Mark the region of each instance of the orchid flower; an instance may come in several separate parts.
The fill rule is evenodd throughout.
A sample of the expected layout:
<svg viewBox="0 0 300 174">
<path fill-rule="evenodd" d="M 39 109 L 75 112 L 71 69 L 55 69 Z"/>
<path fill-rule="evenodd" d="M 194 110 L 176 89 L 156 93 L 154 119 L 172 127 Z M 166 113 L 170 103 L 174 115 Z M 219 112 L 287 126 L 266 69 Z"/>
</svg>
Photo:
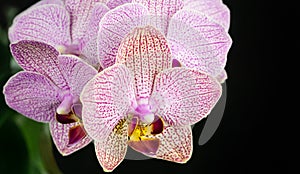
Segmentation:
<svg viewBox="0 0 300 174">
<path fill-rule="evenodd" d="M 214 77 L 218 78 L 221 83 L 226 79 L 226 73 L 224 69 L 227 59 L 227 54 L 231 46 L 232 41 L 228 33 L 229 19 L 229 9 L 219 0 L 172 0 L 166 1 L 160 0 L 156 1 L 146 0 L 134 0 L 129 4 L 124 4 L 106 13 L 101 20 L 99 25 L 98 40 L 98 44 L 99 60 L 104 68 L 111 66 L 115 63 L 117 51 L 123 39 L 134 27 L 150 25 L 155 27 L 161 31 L 166 37 L 172 53 L 176 59 L 173 59 L 173 67 L 180 66 L 191 68 L 205 72 Z M 197 4 L 200 10 L 191 9 L 192 4 Z"/>
<path fill-rule="evenodd" d="M 137 151 L 143 154 L 151 157 L 180 163 L 184 163 L 189 160 L 192 154 L 192 136 L 191 125 L 196 123 L 209 114 L 221 95 L 221 86 L 217 80 L 204 72 L 184 67 L 178 67 L 172 68 L 171 53 L 164 35 L 152 26 L 137 27 L 124 38 L 119 48 L 116 60 L 116 64 L 105 69 L 99 73 L 87 83 L 82 92 L 80 98 L 83 106 L 82 111 L 82 119 L 87 132 L 94 140 L 96 154 L 100 164 L 105 171 L 113 171 L 122 161 L 126 153 L 128 145 Z"/>
<path fill-rule="evenodd" d="M 79 100 L 79 95 L 87 81 L 91 79 L 97 72 L 93 67 L 87 64 L 77 57 L 73 55 L 60 55 L 58 51 L 53 47 L 41 42 L 24 40 L 11 45 L 11 51 L 16 61 L 25 71 L 19 72 L 10 78 L 4 87 L 4 93 L 6 102 L 8 106 L 29 118 L 39 122 L 49 123 L 50 131 L 54 142 L 59 152 L 63 155 L 68 155 L 82 148 L 92 141 L 90 137 L 86 135 L 81 119 L 81 104 Z"/>
<path fill-rule="evenodd" d="M 17 16 L 14 20 L 12 25 L 9 30 L 9 38 L 11 43 L 13 43 L 22 40 L 32 40 L 44 42 L 54 47 L 62 53 L 73 54 L 80 57 L 90 64 L 99 69 L 99 63 L 97 57 L 96 43 L 97 34 L 99 26 L 98 25 L 103 15 L 110 9 L 127 2 L 129 0 L 49 0 L 42 0 L 32 6 Z"/>
</svg>

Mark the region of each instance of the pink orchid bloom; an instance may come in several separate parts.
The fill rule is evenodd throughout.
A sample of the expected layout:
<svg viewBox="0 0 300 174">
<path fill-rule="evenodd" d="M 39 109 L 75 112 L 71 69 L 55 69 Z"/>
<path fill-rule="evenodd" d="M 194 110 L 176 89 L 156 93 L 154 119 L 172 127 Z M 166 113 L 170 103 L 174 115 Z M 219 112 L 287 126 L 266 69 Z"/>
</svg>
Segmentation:
<svg viewBox="0 0 300 174">
<path fill-rule="evenodd" d="M 83 106 L 82 111 L 82 119 L 87 132 L 94 140 L 96 154 L 100 164 L 106 172 L 112 171 L 121 163 L 125 156 L 128 145 L 137 151 L 145 155 L 155 158 L 181 163 L 187 162 L 191 157 L 193 147 L 191 125 L 196 123 L 209 114 L 221 95 L 222 90 L 218 81 L 211 76 L 203 72 L 197 70 L 184 67 L 178 67 L 172 68 L 171 52 L 166 39 L 163 34 L 151 26 L 137 27 L 124 38 L 119 48 L 116 60 L 116 64 L 103 70 L 87 83 L 82 92 L 80 98 Z"/>
<path fill-rule="evenodd" d="M 22 40 L 32 40 L 44 42 L 54 47 L 62 53 L 73 54 L 81 58 L 90 64 L 99 69 L 99 63 L 97 57 L 97 44 L 96 39 L 99 26 L 98 25 L 103 15 L 109 11 L 110 9 L 127 2 L 129 0 L 49 0 L 42 0 L 32 6 L 17 16 L 14 20 L 12 25 L 9 30 L 9 38 L 11 43 L 12 43 Z"/>
<path fill-rule="evenodd" d="M 232 43 L 232 41 L 228 33 L 229 21 L 229 9 L 219 0 L 171 0 L 167 1 L 159 0 L 155 1 L 149 0 L 134 0 L 129 4 L 124 4 L 106 13 L 101 20 L 99 25 L 98 40 L 98 44 L 99 60 L 104 68 L 108 67 L 114 64 L 116 60 L 116 55 L 121 42 L 126 35 L 136 27 L 150 25 L 156 27 L 164 34 L 171 49 L 172 55 L 177 58 L 173 60 L 173 67 L 180 66 L 191 68 L 205 72 L 223 82 L 227 77 L 224 69 L 227 59 L 227 55 Z M 194 8 L 190 8 L 194 5 L 198 5 Z M 199 8 L 198 11 L 194 9 Z"/>
<path fill-rule="evenodd" d="M 7 105 L 21 114 L 29 118 L 39 122 L 49 123 L 50 131 L 54 142 L 59 152 L 63 155 L 68 155 L 82 148 L 92 141 L 90 137 L 86 135 L 81 119 L 81 104 L 79 100 L 79 96 L 84 86 L 97 72 L 93 67 L 87 64 L 77 57 L 73 55 L 60 55 L 58 51 L 53 47 L 47 44 L 41 42 L 24 40 L 11 45 L 11 51 L 16 61 L 25 71 L 19 72 L 10 78 L 4 87 L 4 94 Z"/>
</svg>

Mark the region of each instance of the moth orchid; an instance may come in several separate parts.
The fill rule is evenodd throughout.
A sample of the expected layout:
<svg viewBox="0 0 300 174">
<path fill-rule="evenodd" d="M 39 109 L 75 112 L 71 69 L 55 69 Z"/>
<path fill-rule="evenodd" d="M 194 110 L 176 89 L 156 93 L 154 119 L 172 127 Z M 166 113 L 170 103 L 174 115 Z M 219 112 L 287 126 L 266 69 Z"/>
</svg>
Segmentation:
<svg viewBox="0 0 300 174">
<path fill-rule="evenodd" d="M 191 158 L 192 150 L 192 136 L 191 125 L 196 123 L 208 115 L 218 100 L 221 94 L 221 86 L 217 80 L 204 72 L 184 67 L 178 67 L 172 68 L 171 52 L 166 39 L 163 34 L 152 26 L 134 28 L 123 40 L 119 48 L 116 60 L 116 64 L 103 70 L 99 73 L 87 83 L 82 92 L 80 97 L 83 106 L 82 111 L 82 119 L 87 132 L 94 140 L 96 154 L 100 164 L 105 171 L 113 171 L 123 160 L 127 150 L 127 145 L 147 156 L 179 163 L 184 163 Z"/>
<path fill-rule="evenodd" d="M 232 43 L 231 39 L 228 33 L 229 19 L 229 9 L 219 0 L 188 0 L 184 1 L 180 0 L 172 0 L 166 1 L 160 0 L 156 1 L 148 0 L 134 0 L 129 4 L 124 4 L 106 13 L 101 20 L 99 25 L 98 40 L 98 44 L 99 60 L 104 68 L 111 66 L 116 62 L 116 57 L 118 49 L 124 37 L 135 27 L 149 25 L 153 26 L 162 32 L 166 38 L 170 47 L 172 53 L 176 59 L 173 59 L 173 66 L 182 66 L 199 70 L 205 72 L 214 77 L 219 79 L 222 83 L 226 78 L 226 73 L 224 69 L 227 59 L 227 55 Z M 200 9 L 191 8 L 194 3 Z"/>
<path fill-rule="evenodd" d="M 91 79 L 97 72 L 93 67 L 87 64 L 77 57 L 72 55 L 60 55 L 58 51 L 53 47 L 47 44 L 41 42 L 24 40 L 11 45 L 11 51 L 16 61 L 25 71 L 19 72 L 10 78 L 4 87 L 4 93 L 6 102 L 8 106 L 25 116 L 39 122 L 49 123 L 50 131 L 54 142 L 57 148 L 62 155 L 68 155 L 82 148 L 92 141 L 90 137 L 86 135 L 81 119 L 81 104 L 79 100 L 79 95 L 87 81 Z"/>
<path fill-rule="evenodd" d="M 62 53 L 77 55 L 93 66 L 99 68 L 99 63 L 97 57 L 96 42 L 97 34 L 99 26 L 98 25 L 103 15 L 110 9 L 127 2 L 129 0 L 63 0 L 42 0 L 32 6 L 17 16 L 14 20 L 12 25 L 9 30 L 9 38 L 12 43 L 22 40 L 32 40 L 44 42 L 54 47 Z"/>
</svg>

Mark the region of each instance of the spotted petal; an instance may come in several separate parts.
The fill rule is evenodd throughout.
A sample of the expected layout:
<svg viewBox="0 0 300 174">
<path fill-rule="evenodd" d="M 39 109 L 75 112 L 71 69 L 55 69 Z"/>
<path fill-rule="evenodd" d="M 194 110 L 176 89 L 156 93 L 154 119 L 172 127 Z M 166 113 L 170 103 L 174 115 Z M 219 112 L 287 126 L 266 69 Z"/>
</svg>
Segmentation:
<svg viewBox="0 0 300 174">
<path fill-rule="evenodd" d="M 166 35 L 167 33 L 169 21 L 174 14 L 179 10 L 183 8 L 183 1 L 181 0 L 154 0 L 156 1 L 150 0 L 133 0 L 134 3 L 139 3 L 145 6 L 149 11 L 151 15 L 151 21 L 150 19 L 151 24 L 161 31 L 163 33 Z"/>
<path fill-rule="evenodd" d="M 190 158 L 192 154 L 193 149 L 192 134 L 191 127 L 189 126 L 186 126 L 182 127 L 166 127 L 162 133 L 155 136 L 155 138 L 159 141 L 159 145 L 155 152 L 153 152 L 154 154 L 145 153 L 143 150 L 139 151 L 138 148 L 133 148 L 136 150 L 147 156 L 151 157 L 179 163 L 186 163 Z M 156 148 L 156 143 L 149 143 L 148 146 L 148 150 L 152 146 Z M 133 144 L 131 143 L 128 145 L 137 145 L 137 143 Z"/>
<path fill-rule="evenodd" d="M 166 69 L 171 67 L 171 54 L 165 38 L 161 32 L 150 26 L 144 27 L 136 28 L 125 37 L 120 46 L 117 57 L 117 63 L 123 63 L 133 72 L 135 80 L 135 87 L 137 100 L 148 99 L 151 93 L 154 80 L 155 76 L 160 72 Z"/>
<path fill-rule="evenodd" d="M 92 140 L 88 135 L 84 136 L 83 136 L 79 139 L 77 139 L 77 141 L 70 144 L 70 137 L 69 137 L 71 129 L 77 126 L 79 126 L 80 123 L 77 122 L 68 124 L 62 124 L 58 122 L 54 119 L 52 119 L 49 125 L 50 125 L 50 132 L 55 145 L 60 153 L 65 156 L 70 154 L 84 147 L 89 144 Z"/>
<path fill-rule="evenodd" d="M 128 125 L 124 119 L 119 122 L 119 123 L 113 130 L 109 135 L 110 136 L 106 139 L 101 141 L 96 141 L 94 142 L 97 158 L 100 164 L 105 172 L 110 172 L 114 170 L 123 160 L 126 154 L 127 148 L 127 133 Z"/>
<path fill-rule="evenodd" d="M 68 55 L 59 55 L 58 57 L 59 67 L 67 82 L 69 87 L 70 87 L 71 93 L 73 95 L 79 97 L 80 94 L 85 84 L 97 74 L 97 70 L 95 69 L 91 66 L 87 64 L 77 57 L 76 56 Z"/>
<path fill-rule="evenodd" d="M 143 6 L 139 4 L 129 3 L 131 4 L 125 4 L 114 9 L 105 14 L 101 21 L 99 25 L 98 40 L 98 45 L 99 57 L 98 57 L 102 67 L 106 68 L 114 64 L 116 57 L 118 49 L 123 38 L 134 28 L 138 26 L 142 26 L 146 25 L 146 17 L 148 13 L 147 9 Z"/>
<path fill-rule="evenodd" d="M 57 50 L 51 46 L 41 42 L 33 41 L 23 40 L 14 44 L 11 44 L 11 51 L 18 64 L 25 70 L 28 71 L 36 72 L 41 74 L 52 80 L 56 85 L 60 87 L 64 87 L 67 85 L 65 79 L 61 73 L 61 72 L 58 66 L 58 58 L 57 58 L 59 54 Z"/>
<path fill-rule="evenodd" d="M 45 5 L 39 5 L 32 7 L 19 15 L 15 19 L 12 25 L 9 30 L 9 38 L 11 43 L 16 42 L 22 40 L 32 40 L 44 42 L 49 44 L 54 47 L 56 47 L 70 44 L 71 40 L 70 35 L 70 18 L 68 13 L 61 5 L 53 4 L 47 4 Z"/>
<path fill-rule="evenodd" d="M 152 107 L 153 105 L 153 110 L 156 114 L 161 116 L 166 123 L 172 126 L 178 126 L 191 125 L 196 123 L 208 115 L 220 97 L 222 91 L 221 86 L 217 80 L 211 77 L 204 73 L 195 70 L 191 70 L 186 68 L 173 68 L 164 71 L 157 76 L 155 80 L 153 92 L 150 101 Z"/>
<path fill-rule="evenodd" d="M 207 16 L 211 18 L 224 27 L 227 32 L 229 30 L 230 22 L 230 11 L 226 5 L 224 4 L 223 4 L 222 0 L 187 0 L 189 1 L 185 1 L 184 8 L 189 9 L 193 9 L 205 14 Z"/>
<path fill-rule="evenodd" d="M 103 70 L 92 79 L 87 84 L 84 88 L 80 98 L 83 105 L 82 112 L 82 116 L 84 125 L 87 132 L 91 137 L 97 141 L 102 141 L 106 139 L 120 120 L 126 117 L 130 107 L 134 101 L 133 79 L 132 75 L 128 69 L 123 65 L 116 64 L 116 65 Z"/>
<path fill-rule="evenodd" d="M 3 91 L 7 105 L 20 113 L 25 116 L 37 121 L 42 122 L 48 122 L 54 117 L 56 108 L 59 104 L 58 93 L 59 91 L 55 85 L 49 80 L 45 76 L 32 72 L 20 72 L 15 75 L 11 77 L 4 87 L 4 91 Z"/>
<path fill-rule="evenodd" d="M 191 68 L 195 68 L 202 71 L 206 72 L 215 77 L 223 70 L 226 63 L 227 58 L 227 54 L 230 48 L 232 42 L 230 37 L 223 27 L 217 23 L 211 20 L 207 17 L 199 12 L 190 10 L 179 10 L 173 17 L 170 22 L 168 34 L 167 38 L 172 48 L 172 53 L 176 59 L 177 59 L 185 66 Z"/>
</svg>

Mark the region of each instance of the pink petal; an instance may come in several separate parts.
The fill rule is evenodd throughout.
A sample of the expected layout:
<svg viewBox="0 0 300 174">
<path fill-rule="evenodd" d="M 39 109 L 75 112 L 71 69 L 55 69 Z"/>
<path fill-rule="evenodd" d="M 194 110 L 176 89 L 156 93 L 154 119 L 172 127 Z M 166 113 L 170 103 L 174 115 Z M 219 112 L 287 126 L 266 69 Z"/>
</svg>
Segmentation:
<svg viewBox="0 0 300 174">
<path fill-rule="evenodd" d="M 93 66 L 98 68 L 100 65 L 98 58 L 97 43 L 97 35 L 99 28 L 99 23 L 102 18 L 106 12 L 107 13 L 110 9 L 104 4 L 100 3 L 96 3 L 94 7 L 91 12 L 91 14 L 89 17 L 89 22 L 86 30 L 81 42 L 82 47 L 81 48 L 81 53 L 84 54 L 80 57 L 82 58 L 88 63 Z"/>
<path fill-rule="evenodd" d="M 17 111 L 23 115 L 37 121 L 42 122 L 49 122 L 55 115 L 55 111 L 60 102 L 57 97 L 59 91 L 55 85 L 44 76 L 36 73 L 30 72 L 20 72 L 10 78 L 4 87 L 4 92 L 6 102 L 8 106 Z"/>
<path fill-rule="evenodd" d="M 158 74 L 155 80 L 153 91 L 150 101 L 151 105 L 158 116 L 161 116 L 165 122 L 170 125 L 178 126 L 191 125 L 196 123 L 208 115 L 217 102 L 221 95 L 222 90 L 220 85 L 218 81 L 204 73 L 195 70 L 191 70 L 186 68 L 174 68 L 163 71 L 162 73 Z"/>
<path fill-rule="evenodd" d="M 11 51 L 13 55 L 17 62 L 24 70 L 29 71 L 37 72 L 45 76 L 50 79 L 58 86 L 62 88 L 66 86 L 66 81 L 61 72 L 58 66 L 58 58 L 57 58 L 59 54 L 57 50 L 51 46 L 41 42 L 23 40 L 14 44 L 11 44 Z"/>
<path fill-rule="evenodd" d="M 173 15 L 179 10 L 183 8 L 183 1 L 181 0 L 155 0 L 157 1 L 149 0 L 133 0 L 134 3 L 139 3 L 145 6 L 149 11 L 152 16 L 151 17 L 151 24 L 161 31 L 163 33 L 166 35 L 167 34 L 168 26 L 170 20 Z"/>
<path fill-rule="evenodd" d="M 97 70 L 95 69 L 91 66 L 84 62 L 79 58 L 75 56 L 69 55 L 59 55 L 58 57 L 59 67 L 70 88 L 71 93 L 74 97 L 77 96 L 78 98 L 85 84 L 97 74 Z"/>
<path fill-rule="evenodd" d="M 217 75 L 223 70 L 226 63 L 227 58 L 227 54 L 231 46 L 232 41 L 230 37 L 223 27 L 211 20 L 207 17 L 199 12 L 195 11 L 185 10 L 181 10 L 175 14 L 171 20 L 170 24 L 167 38 L 172 48 L 172 52 L 173 56 L 181 62 L 185 66 L 191 68 L 195 68 L 202 71 L 206 72 L 215 77 Z"/>
<path fill-rule="evenodd" d="M 144 27 L 136 28 L 128 35 L 124 39 L 120 45 L 117 57 L 117 63 L 123 63 L 133 72 L 135 80 L 135 84 L 136 94 L 137 100 L 149 98 L 151 93 L 154 80 L 155 76 L 160 72 L 166 69 L 171 67 L 171 54 L 165 38 L 162 33 L 150 26 Z"/>
<path fill-rule="evenodd" d="M 105 172 L 110 172 L 114 170 L 123 160 L 126 154 L 127 148 L 127 133 L 128 125 L 126 121 L 125 120 L 121 120 L 121 121 L 113 130 L 109 135 L 107 139 L 104 139 L 100 141 L 96 141 L 94 142 L 97 158 L 100 164 Z"/>
<path fill-rule="evenodd" d="M 103 70 L 92 79 L 88 82 L 84 88 L 80 98 L 83 105 L 82 112 L 82 117 L 85 128 L 88 134 L 94 139 L 98 141 L 101 141 L 107 138 L 111 132 L 118 122 L 120 120 L 127 116 L 127 112 L 129 111 L 130 107 L 134 101 L 133 78 L 129 70 L 123 65 L 117 64 L 113 66 Z"/>
<path fill-rule="evenodd" d="M 225 70 L 224 69 L 221 73 L 216 76 L 216 78 L 220 83 L 224 83 L 227 78 L 228 78 L 227 74 Z"/>
<path fill-rule="evenodd" d="M 94 7 L 97 2 L 105 2 L 105 0 L 65 0 L 65 5 L 67 10 L 70 14 L 71 22 L 71 32 L 72 42 L 75 44 L 79 44 L 81 40 L 89 29 L 89 25 L 91 16 L 93 12 L 92 12 Z"/>
<path fill-rule="evenodd" d="M 69 144 L 70 138 L 69 140 L 69 135 L 70 129 L 74 127 L 79 125 L 81 123 L 77 122 L 68 124 L 63 124 L 59 123 L 54 119 L 52 119 L 49 125 L 51 135 L 55 145 L 60 153 L 65 156 L 77 151 L 89 144 L 92 140 L 88 135 L 83 138 L 79 140 L 75 143 L 71 144 Z"/>
<path fill-rule="evenodd" d="M 224 27 L 227 32 L 229 30 L 230 22 L 230 11 L 226 5 L 224 4 L 223 4 L 222 0 L 188 0 L 190 1 L 185 1 L 184 9 L 191 9 L 196 10 L 202 13 L 211 18 Z"/>
<path fill-rule="evenodd" d="M 146 25 L 147 21 L 146 22 L 146 17 L 148 13 L 147 9 L 143 6 L 139 4 L 135 4 L 125 4 L 114 9 L 105 14 L 101 21 L 99 25 L 98 40 L 98 45 L 99 57 L 98 57 L 102 67 L 106 68 L 114 64 L 116 57 L 118 49 L 123 38 L 134 28 L 138 26 L 142 26 Z"/>
<path fill-rule="evenodd" d="M 65 9 L 61 6 L 56 4 L 48 4 L 46 5 L 38 5 L 30 8 L 24 12 L 18 15 L 13 22 L 13 23 L 9 30 L 9 36 L 10 42 L 16 42 L 22 40 L 33 40 L 38 41 L 45 42 L 49 44 L 54 47 L 70 44 L 71 40 L 70 35 L 70 19 L 69 15 Z"/>
<path fill-rule="evenodd" d="M 152 157 L 156 158 L 170 161 L 178 163 L 186 163 L 191 157 L 193 149 L 192 134 L 191 128 L 190 126 L 186 126 L 184 127 L 168 127 L 160 134 L 156 135 L 156 139 L 157 137 L 160 141 L 160 144 L 158 149 L 155 156 L 154 154 Z"/>
<path fill-rule="evenodd" d="M 126 3 L 129 3 L 133 1 L 131 0 L 107 0 L 109 1 L 105 4 L 111 9 L 113 9 L 117 7 Z"/>
</svg>

